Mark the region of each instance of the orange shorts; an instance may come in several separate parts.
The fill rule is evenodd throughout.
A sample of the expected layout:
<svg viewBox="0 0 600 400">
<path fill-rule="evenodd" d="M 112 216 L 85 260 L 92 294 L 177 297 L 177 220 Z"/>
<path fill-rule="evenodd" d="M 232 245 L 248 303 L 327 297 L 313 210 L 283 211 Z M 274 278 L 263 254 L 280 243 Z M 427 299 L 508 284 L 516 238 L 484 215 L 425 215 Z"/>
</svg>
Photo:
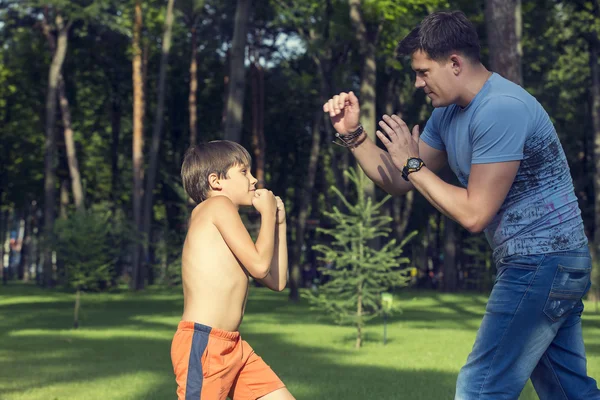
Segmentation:
<svg viewBox="0 0 600 400">
<path fill-rule="evenodd" d="M 255 400 L 285 386 L 275 373 L 271 369 L 253 350 L 247 342 L 241 339 L 239 332 L 229 332 L 189 321 L 181 321 L 172 341 L 171 352 L 171 358 L 177 383 L 177 394 L 179 400 L 223 400 L 229 397 L 235 400 Z"/>
</svg>

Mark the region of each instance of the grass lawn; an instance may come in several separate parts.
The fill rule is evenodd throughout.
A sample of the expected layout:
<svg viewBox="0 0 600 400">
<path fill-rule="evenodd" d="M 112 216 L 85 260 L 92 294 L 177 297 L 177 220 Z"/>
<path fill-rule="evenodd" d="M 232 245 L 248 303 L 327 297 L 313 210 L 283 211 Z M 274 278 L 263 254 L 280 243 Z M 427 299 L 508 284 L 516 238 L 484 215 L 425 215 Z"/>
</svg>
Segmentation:
<svg viewBox="0 0 600 400">
<path fill-rule="evenodd" d="M 432 292 L 406 292 L 398 296 L 404 311 L 388 324 L 388 345 L 383 345 L 383 324 L 374 320 L 366 330 L 366 343 L 361 350 L 354 350 L 354 332 L 353 328 L 334 326 L 320 319 L 303 303 L 296 305 L 287 302 L 287 294 L 251 289 L 246 316 L 241 330 L 242 335 L 280 376 L 297 399 L 349 400 L 358 399 L 396 399 L 425 400 L 452 399 L 456 377 L 470 350 L 485 306 L 486 297 L 478 294 L 449 295 Z M 97 399 L 160 400 L 175 398 L 175 384 L 170 361 L 170 342 L 182 309 L 182 297 L 179 291 L 149 290 L 144 293 L 87 294 L 82 297 L 81 329 L 71 330 L 74 295 L 15 284 L 0 287 L 0 400 L 93 400 Z M 593 314 L 593 304 L 587 304 L 584 323 L 589 372 L 596 379 L 600 378 L 600 314 Z M 520 398 L 529 400 L 538 399 L 529 383 Z"/>
</svg>

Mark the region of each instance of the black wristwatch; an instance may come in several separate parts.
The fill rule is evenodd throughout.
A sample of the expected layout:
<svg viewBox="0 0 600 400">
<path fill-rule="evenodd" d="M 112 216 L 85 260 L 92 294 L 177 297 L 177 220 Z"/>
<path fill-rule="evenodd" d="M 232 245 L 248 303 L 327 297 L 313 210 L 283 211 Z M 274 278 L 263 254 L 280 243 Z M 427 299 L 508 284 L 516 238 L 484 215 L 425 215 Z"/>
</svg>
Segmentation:
<svg viewBox="0 0 600 400">
<path fill-rule="evenodd" d="M 409 181 L 408 176 L 411 173 L 419 171 L 421 168 L 425 166 L 425 164 L 422 159 L 414 157 L 410 157 L 412 158 L 408 158 L 402 170 L 402 177 L 407 181 Z"/>
</svg>

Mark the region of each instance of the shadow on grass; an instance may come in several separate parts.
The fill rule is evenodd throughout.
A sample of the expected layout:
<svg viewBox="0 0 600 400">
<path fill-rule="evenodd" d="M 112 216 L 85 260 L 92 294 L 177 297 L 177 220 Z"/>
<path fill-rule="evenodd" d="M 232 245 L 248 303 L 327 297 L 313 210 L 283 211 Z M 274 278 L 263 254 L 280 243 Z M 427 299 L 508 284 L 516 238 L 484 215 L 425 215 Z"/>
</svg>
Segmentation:
<svg viewBox="0 0 600 400">
<path fill-rule="evenodd" d="M 84 328 L 81 334 L 67 335 L 58 332 L 69 328 L 72 316 L 72 303 L 67 296 L 58 294 L 51 300 L 5 305 L 0 307 L 3 318 L 0 322 L 0 369 L 2 376 L 3 399 L 23 398 L 28 390 L 43 390 L 51 385 L 65 386 L 65 393 L 74 385 L 82 396 L 75 397 L 64 394 L 56 398 L 85 399 L 161 400 L 175 397 L 175 385 L 170 359 L 170 338 L 182 309 L 181 295 L 153 297 L 153 292 L 145 295 L 132 294 L 118 298 L 108 295 L 90 296 L 84 300 Z M 283 333 L 264 333 L 253 331 L 243 336 L 284 381 L 297 399 L 349 400 L 358 399 L 401 399 L 422 400 L 452 399 L 456 377 L 456 373 L 425 369 L 400 369 L 366 364 L 378 362 L 374 359 L 352 365 L 356 352 L 352 345 L 354 337 L 337 334 L 333 341 L 341 340 L 349 344 L 342 349 L 295 343 Z M 251 292 L 248 304 L 248 314 L 267 321 L 276 321 L 310 325 L 315 323 L 316 312 L 310 312 L 303 301 L 299 305 L 286 302 L 282 295 L 259 290 Z M 407 317 L 406 312 L 397 316 L 397 320 L 411 323 L 436 322 L 437 328 L 454 327 L 449 320 L 462 317 L 469 320 L 479 318 L 477 313 L 465 309 L 469 300 L 462 305 L 428 294 L 426 298 L 433 298 L 434 307 L 449 308 L 451 312 L 432 312 L 430 307 L 411 306 Z M 151 378 L 142 382 L 144 375 L 136 381 L 135 395 L 123 396 L 117 387 L 112 393 L 115 397 L 107 397 L 107 392 L 97 394 L 87 386 L 101 380 L 115 380 L 141 373 L 150 373 Z M 99 339 L 86 337 L 86 333 L 101 328 L 126 328 L 141 333 L 116 338 L 106 337 Z M 600 345 L 593 344 L 587 348 L 590 354 L 600 353 Z M 32 291 L 31 295 L 52 296 L 52 292 Z M 167 318 L 166 322 L 152 322 L 152 317 Z M 144 337 L 143 332 L 156 333 L 154 337 Z M 461 329 L 473 329 L 464 323 Z M 27 332 L 31 329 L 40 329 L 40 332 Z M 368 336 L 366 341 L 379 341 Z M 529 394 L 524 399 L 535 399 Z M 370 351 L 367 347 L 360 352 Z M 151 319 L 146 321 L 137 317 Z"/>
<path fill-rule="evenodd" d="M 400 322 L 413 328 L 432 329 L 455 329 L 472 330 L 478 328 L 484 313 L 486 303 L 481 298 L 480 294 L 470 297 L 458 295 L 451 295 L 454 301 L 449 301 L 445 295 L 440 295 L 435 292 L 428 292 L 420 293 L 411 291 L 399 294 L 399 303 L 401 311 L 388 316 L 388 324 Z M 310 309 L 306 300 L 302 299 L 297 303 L 282 302 L 266 291 L 252 291 L 248 301 L 248 308 L 253 315 L 278 313 L 278 319 L 283 323 L 316 323 L 334 325 L 329 318 L 318 312 Z M 383 325 L 383 317 L 378 317 L 368 322 L 370 326 Z M 422 299 L 429 299 L 428 304 L 413 303 L 412 299 L 416 294 Z"/>
<path fill-rule="evenodd" d="M 183 301 L 182 296 L 171 291 L 170 295 L 157 291 L 151 291 L 140 293 L 84 293 L 81 298 L 81 303 L 79 315 L 80 326 L 84 328 L 120 328 L 133 325 L 142 329 L 173 327 L 169 324 L 142 320 L 144 316 L 156 319 L 161 316 L 167 317 L 177 317 L 183 311 Z M 63 330 L 72 328 L 73 324 L 74 300 L 74 295 L 70 293 L 52 290 L 45 290 L 27 285 L 17 285 L 2 288 L 0 296 L 0 313 L 4 318 L 0 319 L 0 331 L 18 326 L 22 329 L 30 329 Z"/>
<path fill-rule="evenodd" d="M 600 344 L 591 344 L 585 343 L 586 355 L 589 356 L 600 356 Z"/>
<path fill-rule="evenodd" d="M 173 323 L 181 311 L 181 299 L 177 297 L 155 300 L 150 296 L 127 296 L 117 301 L 109 295 L 89 296 L 83 304 L 87 314 L 82 331 L 69 332 L 72 315 L 72 303 L 66 295 L 34 290 L 30 295 L 51 296 L 46 300 L 26 299 L 27 303 L 13 303 L 0 306 L 0 312 L 4 317 L 0 324 L 0 365 L 3 399 L 46 398 L 44 393 L 50 386 L 65 393 L 55 398 L 87 399 L 161 400 L 175 397 L 175 383 L 170 360 L 170 341 L 176 325 L 170 322 L 155 323 L 133 318 L 137 316 L 167 316 Z M 402 370 L 389 367 L 353 364 L 355 351 L 351 345 L 344 349 L 313 346 L 295 343 L 285 334 L 252 332 L 243 336 L 282 379 L 298 399 L 389 399 L 408 398 L 416 400 L 452 398 L 456 376 L 452 373 L 432 370 Z M 304 307 L 288 303 L 280 298 L 256 292 L 249 302 L 249 314 L 268 313 L 287 318 L 296 323 L 314 323 L 314 316 Z M 133 376 L 136 395 L 124 395 L 118 388 L 97 393 L 92 388 L 100 382 L 122 382 L 119 378 L 128 380 Z M 97 328 L 126 329 L 120 337 L 103 336 L 97 339 Z M 143 336 L 145 332 L 154 333 L 152 337 Z M 132 327 L 137 333 L 128 335 Z"/>
<path fill-rule="evenodd" d="M 175 397 L 175 384 L 169 356 L 170 341 L 140 338 L 100 340 L 77 338 L 67 341 L 54 335 L 41 337 L 23 336 L 3 339 L 8 347 L 14 349 L 8 353 L 14 356 L 0 362 L 4 380 L 13 384 L 2 392 L 7 400 L 28 390 L 43 389 L 50 385 L 83 385 L 87 382 L 142 372 L 152 372 L 156 378 L 147 383 L 151 390 L 140 388 L 139 395 L 126 398 L 138 400 L 161 400 Z M 278 334 L 251 334 L 246 336 L 256 350 L 281 378 L 298 399 L 389 399 L 408 398 L 416 400 L 452 398 L 455 378 L 454 374 L 428 370 L 408 371 L 372 366 L 360 366 L 338 365 L 324 359 L 336 356 L 336 351 L 300 346 L 287 342 Z M 81 399 L 106 399 L 107 393 L 95 395 L 93 391 L 83 391 Z M 116 391 L 114 399 L 124 399 Z"/>
</svg>

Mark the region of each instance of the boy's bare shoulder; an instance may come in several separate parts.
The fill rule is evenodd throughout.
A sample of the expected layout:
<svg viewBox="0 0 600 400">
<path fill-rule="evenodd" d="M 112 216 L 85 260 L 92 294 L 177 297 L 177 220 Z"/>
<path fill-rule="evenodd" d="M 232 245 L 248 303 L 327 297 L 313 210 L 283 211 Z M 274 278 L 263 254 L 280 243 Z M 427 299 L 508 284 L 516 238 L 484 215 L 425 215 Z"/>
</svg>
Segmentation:
<svg viewBox="0 0 600 400">
<path fill-rule="evenodd" d="M 216 196 L 208 199 L 199 204 L 193 211 L 190 221 L 190 227 L 201 221 L 209 221 L 214 222 L 216 218 L 226 213 L 233 211 L 237 213 L 237 209 L 229 198 L 222 196 Z"/>
<path fill-rule="evenodd" d="M 216 215 L 219 215 L 221 211 L 228 211 L 235 210 L 237 213 L 237 209 L 233 203 L 228 197 L 224 196 L 216 196 L 210 198 L 206 200 L 201 204 L 204 208 L 204 212 Z"/>
</svg>

